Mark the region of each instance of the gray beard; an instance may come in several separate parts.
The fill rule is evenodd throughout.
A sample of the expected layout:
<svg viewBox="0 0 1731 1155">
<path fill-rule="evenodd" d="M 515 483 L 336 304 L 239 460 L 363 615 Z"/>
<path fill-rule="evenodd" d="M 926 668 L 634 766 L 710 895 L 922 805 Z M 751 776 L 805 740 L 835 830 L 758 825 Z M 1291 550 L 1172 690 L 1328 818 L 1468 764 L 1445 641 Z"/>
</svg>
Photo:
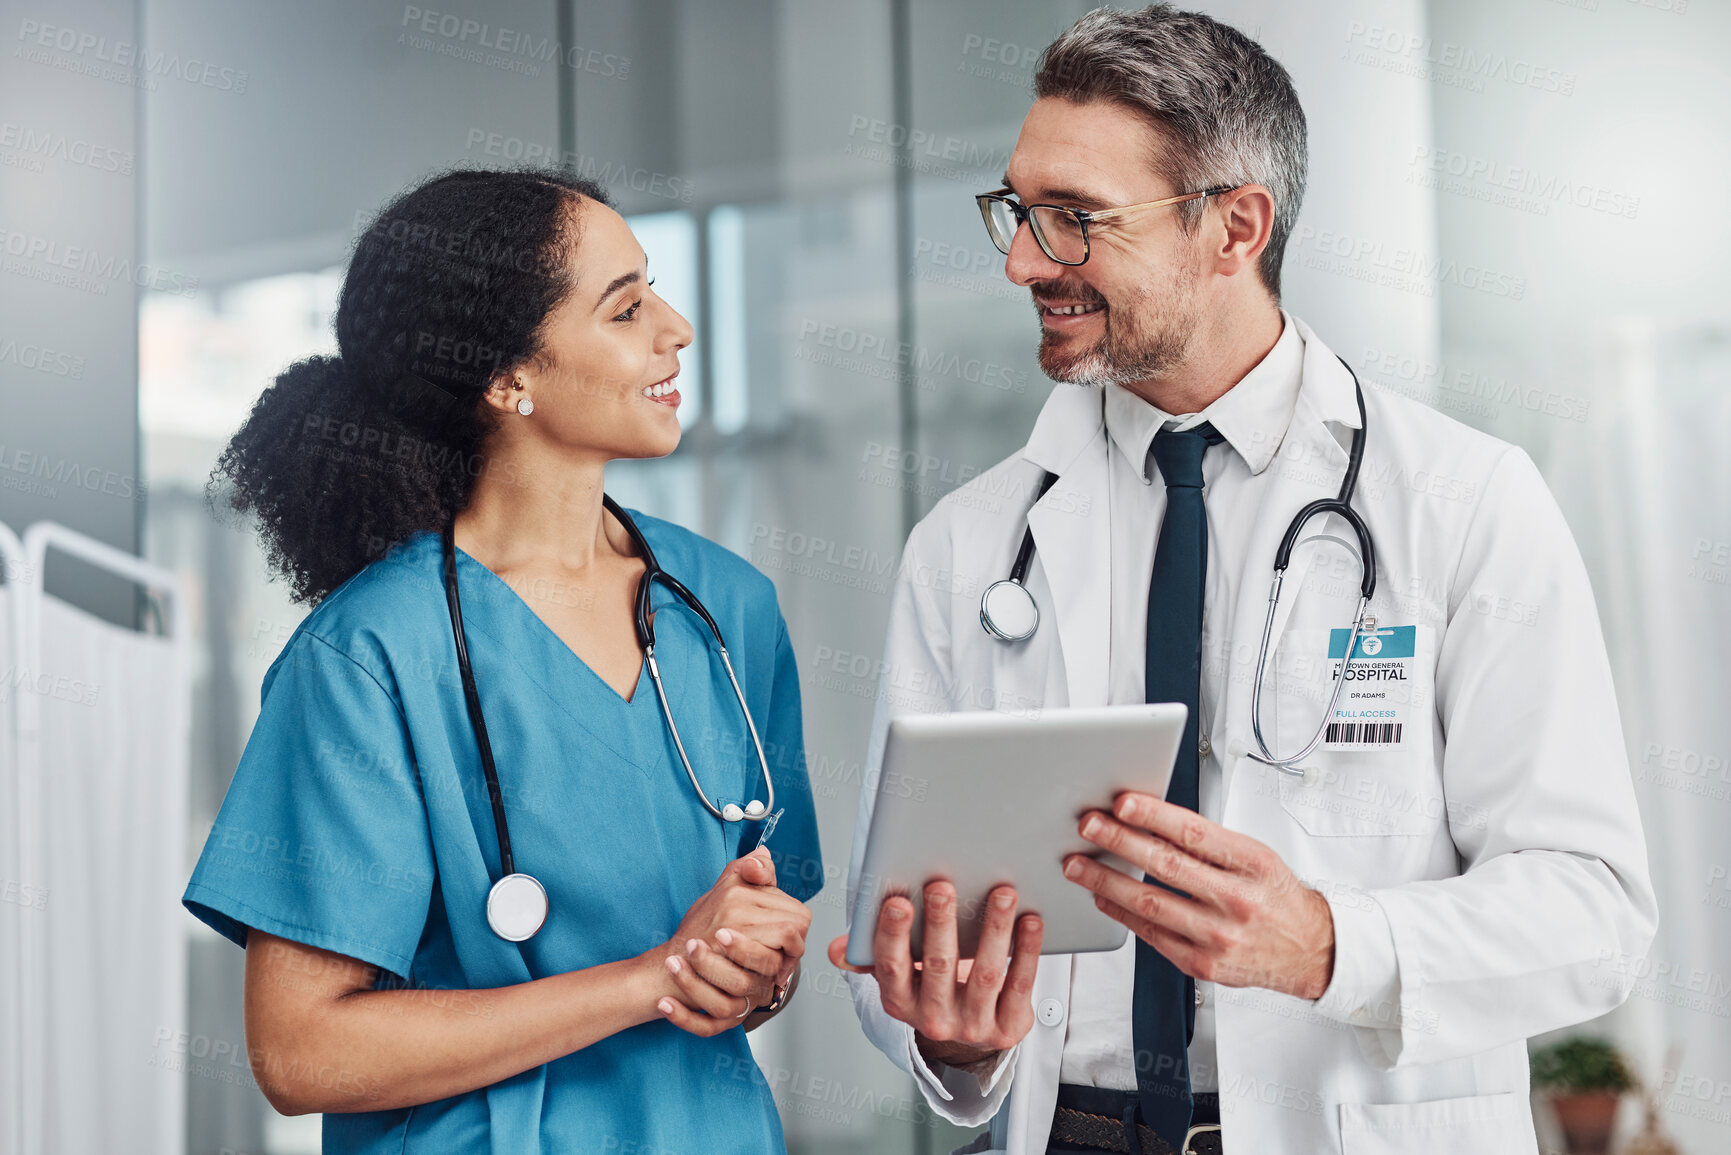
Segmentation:
<svg viewBox="0 0 1731 1155">
<path fill-rule="evenodd" d="M 1181 332 L 1167 331 L 1153 337 L 1137 334 L 1131 340 L 1118 341 L 1108 322 L 1108 333 L 1081 354 L 1060 355 L 1055 341 L 1048 332 L 1042 334 L 1038 357 L 1043 372 L 1055 381 L 1087 387 L 1102 387 L 1113 384 L 1124 386 L 1161 377 L 1183 361 L 1189 347 L 1193 327 L 1187 327 Z"/>
<path fill-rule="evenodd" d="M 1060 355 L 1056 340 L 1043 328 L 1038 354 L 1042 371 L 1053 380 L 1087 387 L 1122 386 L 1161 378 L 1184 361 L 1199 323 L 1195 302 L 1198 267 L 1174 269 L 1158 295 L 1163 301 L 1158 315 L 1163 323 L 1157 331 L 1143 331 L 1134 320 L 1127 320 L 1122 329 L 1115 327 L 1111 305 L 1107 306 L 1104 336 L 1080 354 Z M 1133 299 L 1124 303 L 1122 317 L 1133 318 L 1146 309 L 1157 294 L 1146 288 Z"/>
</svg>

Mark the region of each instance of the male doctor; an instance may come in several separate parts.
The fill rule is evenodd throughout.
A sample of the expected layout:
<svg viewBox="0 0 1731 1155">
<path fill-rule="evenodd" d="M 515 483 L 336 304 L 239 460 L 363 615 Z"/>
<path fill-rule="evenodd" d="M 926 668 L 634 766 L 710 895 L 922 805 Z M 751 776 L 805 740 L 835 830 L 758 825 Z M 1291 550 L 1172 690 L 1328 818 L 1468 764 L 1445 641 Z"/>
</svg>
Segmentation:
<svg viewBox="0 0 1731 1155">
<path fill-rule="evenodd" d="M 1134 933 L 1119 952 L 1039 957 L 1040 925 L 1005 887 L 992 893 L 976 958 L 956 958 L 956 895 L 946 882 L 926 886 L 924 958 L 910 959 L 911 902 L 891 898 L 877 924 L 874 970 L 849 976 L 864 1029 L 946 1119 L 990 1128 L 963 1151 L 1495 1154 L 1535 1151 L 1525 1039 L 1608 1012 L 1627 996 L 1622 960 L 1647 948 L 1657 916 L 1608 666 L 1587 574 L 1559 510 L 1525 453 L 1398 396 L 1365 390 L 1312 330 L 1279 306 L 1279 270 L 1306 182 L 1305 120 L 1288 74 L 1253 41 L 1208 17 L 1157 5 L 1139 12 L 1093 11 L 1047 49 L 1003 189 L 980 204 L 1011 280 L 1030 289 L 1041 323 L 1040 364 L 1058 382 L 1023 449 L 941 502 L 911 535 L 893 602 L 873 759 L 890 716 L 901 712 L 1185 701 L 1193 720 L 1165 799 L 1130 793 L 1080 820 L 1082 836 L 1136 864 L 1130 876 L 1078 855 L 1065 872 Z M 1370 634 L 1354 652 L 1352 692 L 1325 741 L 1290 774 L 1255 760 L 1251 694 L 1276 548 L 1296 511 L 1340 489 L 1353 434 L 1363 426 L 1367 446 L 1352 505 L 1370 529 L 1378 571 Z M 1337 514 L 1309 523 L 1286 572 L 1261 710 L 1261 735 L 1276 754 L 1301 749 L 1319 729 L 1361 592 L 1357 537 Z M 978 592 L 1008 572 L 1027 525 L 1037 546 L 1026 584 L 1041 613 L 1032 637 L 1008 643 L 983 630 Z M 855 886 L 873 796 L 866 792 L 855 847 Z M 910 579 L 936 569 L 958 575 L 942 588 Z"/>
</svg>

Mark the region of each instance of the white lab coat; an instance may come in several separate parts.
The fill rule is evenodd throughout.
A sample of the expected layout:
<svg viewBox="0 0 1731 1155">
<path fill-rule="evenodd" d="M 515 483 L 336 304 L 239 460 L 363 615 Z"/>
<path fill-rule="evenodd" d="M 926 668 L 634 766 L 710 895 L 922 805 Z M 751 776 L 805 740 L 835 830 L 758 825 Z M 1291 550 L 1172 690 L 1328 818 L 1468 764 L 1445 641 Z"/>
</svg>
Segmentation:
<svg viewBox="0 0 1731 1155">
<path fill-rule="evenodd" d="M 1535 1152 L 1525 1039 L 1608 1012 L 1628 995 L 1629 959 L 1647 949 L 1657 921 L 1646 852 L 1593 594 L 1569 530 L 1534 465 L 1523 452 L 1400 397 L 1365 389 L 1369 435 L 1355 506 L 1373 533 L 1380 573 L 1372 611 L 1383 625 L 1418 624 L 1417 732 L 1399 753 L 1318 752 L 1312 785 L 1227 752 L 1250 738 L 1249 700 L 1274 552 L 1295 510 L 1338 489 L 1357 416 L 1349 370 L 1295 318 L 1306 347 L 1299 401 L 1268 478 L 1230 620 L 1205 625 L 1204 662 L 1230 662 L 1228 690 L 1207 734 L 1223 773 L 1223 825 L 1263 841 L 1330 901 L 1338 943 L 1335 982 L 1315 1003 L 1261 989 L 1218 990 L 1216 1027 L 1224 1145 L 1227 1151 L 1509 1155 Z M 900 712 L 1106 705 L 1111 575 L 1106 442 L 1099 391 L 1057 385 L 1023 450 L 944 498 L 910 536 L 894 595 L 871 759 L 875 771 L 888 718 Z M 1037 1155 L 1046 1149 L 1065 1034 L 1072 957 L 1043 957 L 1034 990 L 1038 1021 L 1000 1077 L 1012 1082 L 996 1117 L 973 1075 L 944 1068 L 947 1099 L 920 1084 L 932 1109 L 956 1123 L 991 1127 L 969 1150 Z M 1313 543 L 1294 552 L 1275 626 L 1283 664 L 1295 639 L 1349 624 L 1358 598 L 1358 570 L 1340 548 Z M 1027 524 L 1038 548 L 1028 582 L 1043 615 L 1035 637 L 1015 646 L 992 640 L 977 619 L 981 590 L 1008 571 Z M 1277 751 L 1302 746 L 1321 717 L 1321 702 L 1265 687 L 1264 727 Z M 911 1029 L 883 1013 L 874 979 L 852 978 L 859 1018 L 873 1043 L 911 1074 Z M 1360 1005 L 1356 963 L 1392 936 L 1399 975 L 1399 1007 Z M 874 794 L 863 791 L 850 885 L 850 905 Z M 1059 475 L 1051 491 L 1029 509 L 1045 469 Z M 1308 530 L 1352 536 L 1337 516 Z"/>
</svg>

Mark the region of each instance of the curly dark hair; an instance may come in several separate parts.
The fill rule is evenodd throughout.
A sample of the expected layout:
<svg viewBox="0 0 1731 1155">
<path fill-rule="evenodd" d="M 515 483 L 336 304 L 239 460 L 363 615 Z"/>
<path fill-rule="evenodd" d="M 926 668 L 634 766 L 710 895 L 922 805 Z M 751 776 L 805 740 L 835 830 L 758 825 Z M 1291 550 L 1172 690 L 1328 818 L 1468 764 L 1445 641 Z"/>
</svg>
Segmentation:
<svg viewBox="0 0 1731 1155">
<path fill-rule="evenodd" d="M 417 532 L 443 529 L 467 503 L 483 464 L 480 445 L 497 423 L 479 399 L 496 375 L 541 358 L 543 322 L 574 288 L 568 260 L 579 240 L 584 199 L 613 205 L 601 186 L 560 170 L 462 170 L 441 173 L 385 206 L 357 241 L 340 294 L 335 326 L 339 355 L 311 357 L 290 366 L 265 390 L 219 459 L 210 481 L 212 500 L 255 515 L 272 569 L 288 579 L 294 601 L 315 605 L 343 582 Z"/>
</svg>

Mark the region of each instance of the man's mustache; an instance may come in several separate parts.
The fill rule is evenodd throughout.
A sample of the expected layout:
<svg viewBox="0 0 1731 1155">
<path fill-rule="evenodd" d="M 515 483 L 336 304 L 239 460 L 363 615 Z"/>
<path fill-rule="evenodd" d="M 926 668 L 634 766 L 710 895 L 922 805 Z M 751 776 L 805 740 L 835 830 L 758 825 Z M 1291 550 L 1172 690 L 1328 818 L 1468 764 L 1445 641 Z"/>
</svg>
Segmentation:
<svg viewBox="0 0 1731 1155">
<path fill-rule="evenodd" d="M 1083 282 L 1071 283 L 1057 281 L 1055 282 L 1033 282 L 1029 287 L 1031 292 L 1036 298 L 1040 296 L 1055 297 L 1072 303 L 1108 305 L 1107 299 L 1094 287 Z"/>
</svg>

